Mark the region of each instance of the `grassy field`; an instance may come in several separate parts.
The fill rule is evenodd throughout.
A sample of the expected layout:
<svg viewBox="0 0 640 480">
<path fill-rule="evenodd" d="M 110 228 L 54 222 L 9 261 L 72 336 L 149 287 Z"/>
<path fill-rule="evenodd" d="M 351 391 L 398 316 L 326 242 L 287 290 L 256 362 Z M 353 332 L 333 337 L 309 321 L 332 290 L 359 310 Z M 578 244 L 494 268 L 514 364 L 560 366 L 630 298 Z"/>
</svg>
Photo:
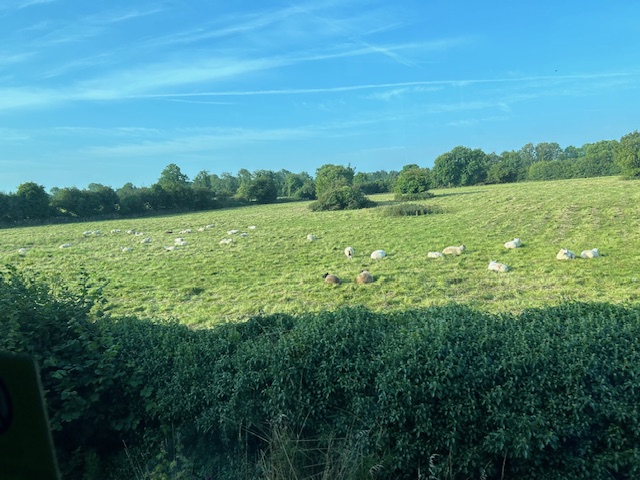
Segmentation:
<svg viewBox="0 0 640 480">
<path fill-rule="evenodd" d="M 372 196 L 381 206 L 367 210 L 313 213 L 306 202 L 258 206 L 160 217 L 6 229 L 0 231 L 0 262 L 69 280 L 85 269 L 93 280 L 106 279 L 104 293 L 114 314 L 176 318 L 185 323 L 204 326 L 222 321 L 238 320 L 257 313 L 318 311 L 346 305 L 364 305 L 373 310 L 398 310 L 457 302 L 483 310 L 516 312 L 568 300 L 637 303 L 640 272 L 640 183 L 611 177 L 604 178 L 473 187 L 434 191 L 436 197 L 420 203 L 440 206 L 441 214 L 412 217 L 388 217 L 382 214 L 386 205 L 393 203 L 390 195 Z M 579 254 L 582 250 L 598 247 L 603 257 L 590 260 L 557 261 L 555 255 L 562 246 Z M 459 257 L 427 259 L 427 252 L 465 243 L 467 251 Z M 507 274 L 487 271 L 489 260 L 499 260 L 512 268 Z M 369 269 L 376 282 L 361 286 L 353 281 L 362 269 Z M 322 275 L 327 271 L 342 277 L 344 284 L 337 286 L 324 285 Z M 522 238 L 523 248 L 507 251 L 502 244 L 515 237 Z M 181 236 L 189 243 L 170 252 L 164 249 Z M 369 254 L 379 248 L 389 255 L 381 260 L 371 260 Z M 347 245 L 355 248 L 355 258 L 349 261 L 342 252 Z M 248 233 L 247 237 L 226 234 L 233 229 Z M 83 236 L 87 230 L 101 230 L 103 235 Z M 226 237 L 234 240 L 229 246 L 218 243 Z M 127 233 L 127 229 L 142 232 L 142 237 Z M 309 243 L 307 234 L 314 234 L 318 240 Z M 145 236 L 152 240 L 147 244 L 139 243 Z M 192 233 L 178 234 L 182 229 L 192 229 Z M 73 244 L 70 248 L 58 248 L 63 243 Z M 197 229 L 212 224 L 213 228 Z"/>
</svg>

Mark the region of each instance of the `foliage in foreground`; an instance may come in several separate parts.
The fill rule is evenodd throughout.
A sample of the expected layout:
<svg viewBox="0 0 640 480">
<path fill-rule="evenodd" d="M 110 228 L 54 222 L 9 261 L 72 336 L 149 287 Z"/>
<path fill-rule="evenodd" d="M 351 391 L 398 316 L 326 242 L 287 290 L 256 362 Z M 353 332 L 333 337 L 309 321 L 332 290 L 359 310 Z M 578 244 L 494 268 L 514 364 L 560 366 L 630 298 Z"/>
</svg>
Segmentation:
<svg viewBox="0 0 640 480">
<path fill-rule="evenodd" d="M 387 314 L 356 308 L 298 316 L 270 315 L 205 330 L 193 330 L 176 323 L 161 323 L 133 318 L 110 318 L 100 315 L 99 293 L 84 279 L 75 287 L 39 283 L 13 270 L 4 270 L 0 278 L 0 350 L 31 353 L 40 363 L 55 441 L 66 478 L 103 478 L 110 471 L 112 478 L 160 478 L 165 475 L 175 478 L 285 478 L 292 475 L 307 478 L 417 478 L 420 473 L 431 478 L 543 478 L 547 479 L 636 478 L 640 475 L 640 419 L 637 395 L 640 388 L 640 308 L 596 304 L 570 304 L 513 315 L 491 315 L 455 305 Z"/>
</svg>

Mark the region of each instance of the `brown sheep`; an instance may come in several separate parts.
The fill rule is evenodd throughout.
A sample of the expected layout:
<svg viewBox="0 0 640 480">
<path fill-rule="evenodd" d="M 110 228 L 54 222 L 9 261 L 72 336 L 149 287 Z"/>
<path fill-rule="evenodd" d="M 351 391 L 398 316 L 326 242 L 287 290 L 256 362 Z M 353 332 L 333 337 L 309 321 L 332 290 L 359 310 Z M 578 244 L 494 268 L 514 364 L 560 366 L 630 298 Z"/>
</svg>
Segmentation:
<svg viewBox="0 0 640 480">
<path fill-rule="evenodd" d="M 326 272 L 323 276 L 325 283 L 337 285 L 342 283 L 339 277 L 335 275 L 327 273 Z"/>
<path fill-rule="evenodd" d="M 359 284 L 364 284 L 373 283 L 374 280 L 372 276 L 369 271 L 365 270 L 363 270 L 356 278 L 356 283 Z"/>
</svg>

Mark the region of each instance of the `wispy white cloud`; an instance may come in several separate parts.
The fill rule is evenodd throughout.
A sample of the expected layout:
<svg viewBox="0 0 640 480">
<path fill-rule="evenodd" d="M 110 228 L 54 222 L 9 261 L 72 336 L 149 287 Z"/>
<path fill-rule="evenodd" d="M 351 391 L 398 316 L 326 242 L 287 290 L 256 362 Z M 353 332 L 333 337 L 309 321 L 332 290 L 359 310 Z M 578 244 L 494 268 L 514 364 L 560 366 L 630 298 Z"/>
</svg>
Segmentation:
<svg viewBox="0 0 640 480">
<path fill-rule="evenodd" d="M 391 90 L 391 97 L 394 90 L 405 89 L 435 88 L 493 84 L 498 85 L 509 84 L 526 86 L 523 91 L 501 93 L 501 108 L 506 109 L 511 103 L 542 96 L 567 95 L 586 95 L 589 88 L 592 92 L 607 88 L 614 82 L 619 85 L 635 81 L 639 73 L 605 73 L 559 76 L 547 76 L 516 78 L 433 80 L 353 85 L 330 87 L 251 90 L 231 90 L 188 92 L 162 92 L 163 89 L 178 88 L 205 82 L 228 81 L 242 76 L 287 65 L 287 59 L 274 58 L 249 61 L 212 60 L 198 64 L 182 64 L 172 63 L 152 65 L 141 69 L 123 71 L 97 79 L 80 83 L 72 87 L 59 89 L 45 89 L 17 87 L 0 89 L 0 111 L 23 108 L 47 107 L 70 102 L 102 100 L 141 99 L 199 99 L 215 97 L 303 95 L 351 92 L 373 90 Z M 590 86 L 584 81 L 594 81 Z"/>
<path fill-rule="evenodd" d="M 18 10 L 38 5 L 53 3 L 58 0 L 4 0 L 0 5 L 0 11 L 5 10 Z"/>
<path fill-rule="evenodd" d="M 80 153 L 95 156 L 132 158 L 139 157 L 160 156 L 164 157 L 178 154 L 182 154 L 221 150 L 250 143 L 279 141 L 308 138 L 313 135 L 313 130 L 306 128 L 285 128 L 260 130 L 242 129 L 220 129 L 209 133 L 176 135 L 171 138 L 158 141 L 146 140 L 136 143 L 123 144 L 112 146 L 94 146 L 83 149 Z"/>
</svg>

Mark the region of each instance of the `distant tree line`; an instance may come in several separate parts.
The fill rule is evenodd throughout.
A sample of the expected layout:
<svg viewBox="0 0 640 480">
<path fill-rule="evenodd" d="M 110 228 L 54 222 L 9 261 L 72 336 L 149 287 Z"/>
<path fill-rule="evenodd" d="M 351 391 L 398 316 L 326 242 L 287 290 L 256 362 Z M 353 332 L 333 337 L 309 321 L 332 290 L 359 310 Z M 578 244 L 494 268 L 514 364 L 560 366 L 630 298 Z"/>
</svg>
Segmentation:
<svg viewBox="0 0 640 480">
<path fill-rule="evenodd" d="M 404 166 L 401 171 L 356 172 L 352 167 L 328 164 L 317 168 L 315 178 L 306 172 L 259 170 L 252 172 L 241 168 L 234 177 L 231 173 L 211 174 L 204 169 L 191 180 L 173 162 L 163 170 L 157 182 L 149 187 L 138 187 L 129 182 L 116 190 L 108 186 L 92 182 L 85 190 L 74 187 L 52 188 L 48 194 L 42 186 L 30 181 L 21 184 L 15 193 L 0 193 L 0 224 L 13 224 L 25 221 L 47 221 L 58 218 L 84 218 L 114 216 L 132 216 L 177 211 L 195 211 L 242 205 L 273 203 L 280 200 L 317 200 L 313 210 L 351 208 L 371 205 L 364 195 L 392 192 L 404 199 L 427 195 L 429 189 L 477 185 L 618 175 L 628 178 L 640 178 L 640 132 L 634 131 L 617 140 L 604 140 L 579 147 L 569 146 L 563 149 L 555 142 L 529 143 L 518 150 L 487 154 L 481 150 L 458 146 L 436 158 L 432 169 L 413 164 Z"/>
</svg>

